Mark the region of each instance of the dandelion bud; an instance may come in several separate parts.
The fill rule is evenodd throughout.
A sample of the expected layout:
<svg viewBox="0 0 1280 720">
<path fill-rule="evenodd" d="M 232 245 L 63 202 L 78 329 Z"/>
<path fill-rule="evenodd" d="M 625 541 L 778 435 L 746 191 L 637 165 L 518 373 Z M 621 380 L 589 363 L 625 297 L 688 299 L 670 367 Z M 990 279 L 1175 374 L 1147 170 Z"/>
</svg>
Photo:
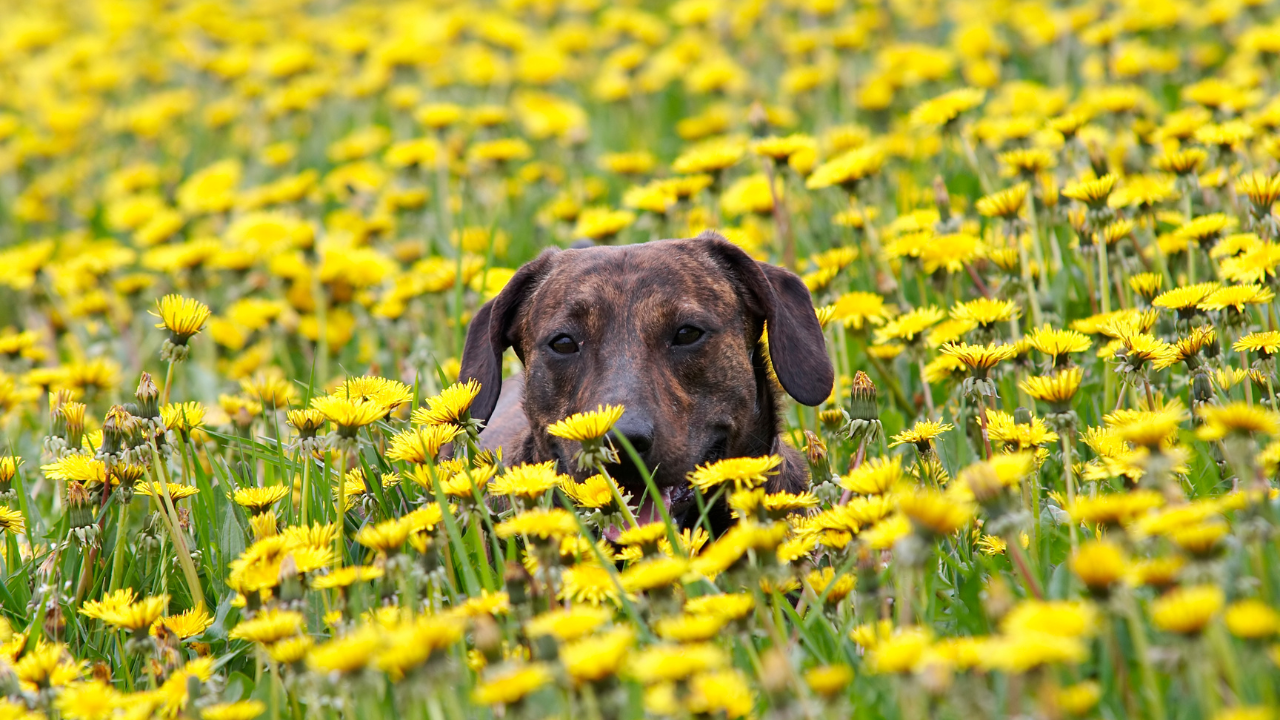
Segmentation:
<svg viewBox="0 0 1280 720">
<path fill-rule="evenodd" d="M 11 456 L 0 457 L 0 497 L 7 497 L 10 493 L 12 482 L 16 476 L 18 467 L 22 462 L 21 457 Z"/>
<path fill-rule="evenodd" d="M 83 403 L 75 402 L 67 402 L 61 408 L 65 431 L 65 438 L 68 448 L 75 449 L 80 448 L 85 428 L 85 417 L 86 407 Z"/>
<path fill-rule="evenodd" d="M 142 372 L 135 396 L 138 401 L 138 416 L 147 419 L 155 419 L 160 417 L 159 402 L 160 393 L 151 375 L 146 372 Z"/>
<path fill-rule="evenodd" d="M 828 454 L 827 444 L 821 437 L 810 431 L 806 430 L 804 432 L 806 443 L 804 450 L 809 463 L 815 465 L 824 462 Z"/>
<path fill-rule="evenodd" d="M 83 484 L 72 480 L 67 487 L 68 516 L 70 528 L 74 530 L 86 527 L 93 523 L 93 514 L 92 499 L 88 491 Z"/>
<path fill-rule="evenodd" d="M 1207 373 L 1198 373 L 1193 377 L 1192 384 L 1192 396 L 1196 403 L 1205 403 L 1211 401 L 1214 395 L 1212 382 Z"/>
<path fill-rule="evenodd" d="M 132 416 L 122 405 L 115 405 L 108 411 L 103 424 L 103 442 L 98 454 L 104 456 L 113 456 L 121 454 L 132 431 Z"/>
<path fill-rule="evenodd" d="M 851 388 L 851 402 L 850 415 L 853 420 L 879 421 L 879 413 L 877 399 L 877 391 L 876 387 L 867 374 L 861 370 L 855 374 Z"/>
<path fill-rule="evenodd" d="M 1016 408 L 1013 414 L 1014 423 L 1021 425 L 1028 425 L 1032 423 L 1033 418 L 1029 409 L 1020 406 Z"/>
</svg>

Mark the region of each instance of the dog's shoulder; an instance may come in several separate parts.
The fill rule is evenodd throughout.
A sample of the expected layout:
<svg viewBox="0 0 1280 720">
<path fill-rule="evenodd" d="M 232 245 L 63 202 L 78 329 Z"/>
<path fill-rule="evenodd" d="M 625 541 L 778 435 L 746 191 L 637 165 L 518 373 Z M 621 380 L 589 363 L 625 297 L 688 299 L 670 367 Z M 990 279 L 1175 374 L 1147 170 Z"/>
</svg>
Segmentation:
<svg viewBox="0 0 1280 720">
<path fill-rule="evenodd" d="M 527 417 L 524 410 L 524 375 L 515 375 L 504 380 L 499 398 L 493 413 L 480 434 L 481 448 L 487 450 L 501 450 L 504 464 L 509 466 L 533 461 L 533 446 Z"/>
</svg>

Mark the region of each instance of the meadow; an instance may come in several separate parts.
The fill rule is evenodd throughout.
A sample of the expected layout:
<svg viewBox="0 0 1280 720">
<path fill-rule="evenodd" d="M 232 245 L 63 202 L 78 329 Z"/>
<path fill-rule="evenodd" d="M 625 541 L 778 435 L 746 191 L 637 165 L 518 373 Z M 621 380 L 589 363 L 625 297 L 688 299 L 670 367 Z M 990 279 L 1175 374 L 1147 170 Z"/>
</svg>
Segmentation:
<svg viewBox="0 0 1280 720">
<path fill-rule="evenodd" d="M 383 1 L 34 0 L 0 5 L 0 719 L 335 718 L 1111 718 L 1280 719 L 1280 411 L 1277 407 L 1280 156 L 1280 6 L 1266 0 L 688 0 L 608 3 L 603 0 Z M 475 383 L 457 382 L 467 321 L 543 248 L 689 237 L 714 228 L 754 257 L 794 269 L 810 289 L 837 376 L 832 396 L 818 408 L 787 404 L 785 439 L 805 455 L 813 482 L 805 493 L 763 493 L 778 458 L 727 458 L 690 475 L 699 508 L 727 503 L 735 523 L 716 537 L 706 522 L 634 524 L 640 498 L 622 494 L 605 469 L 619 407 L 567 418 L 552 430 L 582 443 L 580 460 L 601 472 L 580 483 L 550 464 L 513 466 L 479 447 Z"/>
</svg>

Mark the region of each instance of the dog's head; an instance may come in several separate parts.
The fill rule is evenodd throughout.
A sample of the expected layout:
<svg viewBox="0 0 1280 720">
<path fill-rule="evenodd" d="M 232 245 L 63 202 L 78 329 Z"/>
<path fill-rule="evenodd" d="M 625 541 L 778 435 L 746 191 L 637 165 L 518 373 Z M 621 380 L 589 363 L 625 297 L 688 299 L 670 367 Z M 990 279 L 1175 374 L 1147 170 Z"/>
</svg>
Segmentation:
<svg viewBox="0 0 1280 720">
<path fill-rule="evenodd" d="M 501 385 L 501 355 L 511 346 L 526 367 L 524 404 L 537 457 L 559 459 L 562 470 L 582 476 L 573 460 L 577 444 L 548 435 L 547 426 L 574 413 L 609 404 L 622 404 L 626 411 L 613 430 L 629 439 L 662 488 L 685 487 L 687 474 L 698 465 L 722 458 L 768 454 L 776 439 L 775 394 L 761 343 L 762 329 L 767 327 L 769 355 L 780 386 L 802 404 L 817 405 L 829 397 L 834 375 L 808 290 L 793 272 L 756 261 L 713 232 L 694 239 L 660 241 L 640 245 L 548 251 L 521 268 L 497 297 L 482 307 L 471 323 L 462 360 L 461 377 L 478 379 L 482 388 L 472 407 L 472 416 L 486 421 L 496 405 Z M 611 473 L 634 492 L 645 488 L 637 470 L 625 458 Z"/>
</svg>

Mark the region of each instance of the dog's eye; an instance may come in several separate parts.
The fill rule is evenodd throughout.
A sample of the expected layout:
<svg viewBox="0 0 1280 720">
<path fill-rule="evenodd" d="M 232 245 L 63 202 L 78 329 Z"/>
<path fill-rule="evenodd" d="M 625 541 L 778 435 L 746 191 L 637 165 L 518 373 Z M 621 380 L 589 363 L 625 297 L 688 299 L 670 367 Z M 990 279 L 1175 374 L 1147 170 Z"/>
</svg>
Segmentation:
<svg viewBox="0 0 1280 720">
<path fill-rule="evenodd" d="M 677 346 L 686 346 L 691 345 L 703 337 L 704 331 L 695 327 L 686 325 L 677 330 L 672 340 L 672 345 Z"/>
<path fill-rule="evenodd" d="M 558 354 L 565 355 L 577 353 L 579 349 L 578 343 L 573 338 L 566 334 L 562 334 L 552 339 L 548 346 Z"/>
</svg>

